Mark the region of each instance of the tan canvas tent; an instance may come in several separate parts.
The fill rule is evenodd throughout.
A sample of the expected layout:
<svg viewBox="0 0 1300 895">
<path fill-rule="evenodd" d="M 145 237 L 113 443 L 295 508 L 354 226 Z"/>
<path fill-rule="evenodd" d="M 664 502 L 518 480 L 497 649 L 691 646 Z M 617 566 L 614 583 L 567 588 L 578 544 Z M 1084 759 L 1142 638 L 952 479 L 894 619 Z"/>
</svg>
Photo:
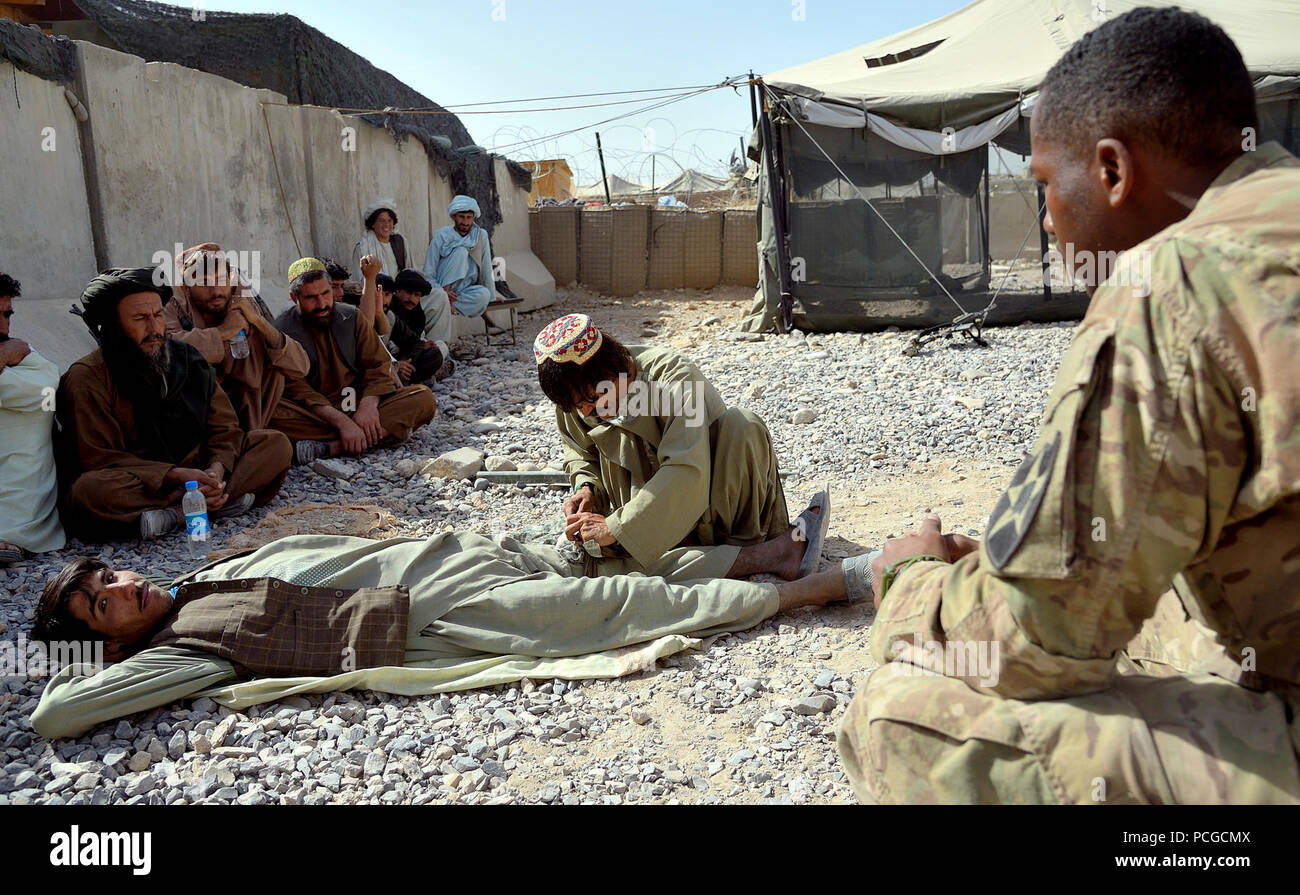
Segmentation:
<svg viewBox="0 0 1300 895">
<path fill-rule="evenodd" d="M 769 115 L 750 146 L 765 175 L 760 191 L 760 293 L 747 326 L 756 330 L 792 324 L 811 329 L 865 328 L 909 321 L 889 310 L 893 301 L 915 306 L 918 297 L 957 313 L 944 290 L 954 293 L 966 310 L 978 310 L 988 298 L 987 215 L 988 145 L 1024 154 L 1029 152 L 1028 120 L 1042 77 L 1072 43 L 1103 20 L 1142 5 L 1178 6 L 1199 12 L 1222 26 L 1237 44 L 1256 83 L 1261 121 L 1260 140 L 1277 139 L 1293 151 L 1300 149 L 1300 1 L 1280 0 L 978 0 L 949 15 L 878 41 L 761 77 Z M 964 202 L 968 219 L 983 222 L 974 241 L 982 271 L 944 271 L 940 233 Z M 859 195 L 866 194 L 878 208 L 873 212 Z M 788 314 L 782 314 L 781 292 L 786 291 Z"/>
</svg>

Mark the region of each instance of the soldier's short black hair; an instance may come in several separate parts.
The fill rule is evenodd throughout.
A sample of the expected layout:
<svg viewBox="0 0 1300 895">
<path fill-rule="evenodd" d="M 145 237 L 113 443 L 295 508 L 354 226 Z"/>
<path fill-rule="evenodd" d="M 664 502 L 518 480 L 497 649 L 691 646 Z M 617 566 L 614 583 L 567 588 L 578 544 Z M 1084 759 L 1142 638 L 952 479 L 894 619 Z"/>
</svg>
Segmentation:
<svg viewBox="0 0 1300 895">
<path fill-rule="evenodd" d="M 620 374 L 630 375 L 635 365 L 627 348 L 602 329 L 602 343 L 593 356 L 581 365 L 571 362 L 560 363 L 548 358 L 538 366 L 539 382 L 544 393 L 561 411 L 574 412 L 579 403 L 596 401 L 601 396 L 602 384 L 616 383 Z"/>
<path fill-rule="evenodd" d="M 21 290 L 19 282 L 11 276 L 0 272 L 0 297 L 18 298 L 21 294 Z"/>
<path fill-rule="evenodd" d="M 1097 141 L 1109 137 L 1124 141 L 1158 146 L 1167 154 L 1194 166 L 1209 166 L 1235 157 L 1241 150 L 1245 127 L 1258 131 L 1255 91 L 1240 52 L 1225 31 L 1203 16 L 1174 7 L 1140 7 L 1103 23 L 1073 44 L 1047 74 L 1040 87 L 1039 133 L 1048 139 L 1090 154 Z"/>
</svg>

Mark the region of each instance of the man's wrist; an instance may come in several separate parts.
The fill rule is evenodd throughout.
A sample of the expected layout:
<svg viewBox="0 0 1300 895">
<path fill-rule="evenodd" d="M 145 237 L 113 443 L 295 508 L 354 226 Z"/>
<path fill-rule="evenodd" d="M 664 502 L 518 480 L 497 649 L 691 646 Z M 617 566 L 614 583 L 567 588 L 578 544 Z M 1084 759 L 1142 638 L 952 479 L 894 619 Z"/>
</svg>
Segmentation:
<svg viewBox="0 0 1300 895">
<path fill-rule="evenodd" d="M 942 557 L 929 554 L 924 554 L 904 558 L 893 563 L 884 570 L 881 577 L 880 600 L 882 604 L 890 588 L 903 573 L 914 564 L 925 561 L 946 562 Z"/>
</svg>

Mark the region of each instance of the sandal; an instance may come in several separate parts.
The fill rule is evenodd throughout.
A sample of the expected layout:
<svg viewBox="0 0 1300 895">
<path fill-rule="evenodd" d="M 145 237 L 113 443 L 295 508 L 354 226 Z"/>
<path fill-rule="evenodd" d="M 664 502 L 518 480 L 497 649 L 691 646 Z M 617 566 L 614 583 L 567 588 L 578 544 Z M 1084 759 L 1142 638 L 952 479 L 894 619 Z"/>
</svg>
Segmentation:
<svg viewBox="0 0 1300 895">
<path fill-rule="evenodd" d="M 802 578 L 814 572 L 821 558 L 821 549 L 829 524 L 830 507 L 829 484 L 823 490 L 815 495 L 809 503 L 809 507 L 798 516 L 794 522 L 794 530 L 791 534 L 796 541 L 806 540 L 808 544 L 798 570 L 797 578 Z M 820 511 L 814 513 L 814 508 Z"/>
<path fill-rule="evenodd" d="M 10 564 L 18 562 L 24 558 L 24 549 L 3 541 L 0 541 L 0 564 Z"/>
</svg>

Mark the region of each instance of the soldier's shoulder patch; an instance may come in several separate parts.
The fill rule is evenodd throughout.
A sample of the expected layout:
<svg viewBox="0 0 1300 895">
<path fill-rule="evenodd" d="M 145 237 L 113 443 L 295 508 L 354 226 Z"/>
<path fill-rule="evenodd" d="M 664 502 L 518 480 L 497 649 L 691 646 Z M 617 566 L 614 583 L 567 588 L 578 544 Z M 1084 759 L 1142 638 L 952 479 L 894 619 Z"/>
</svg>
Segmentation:
<svg viewBox="0 0 1300 895">
<path fill-rule="evenodd" d="M 1052 440 L 1022 462 L 1006 491 L 1002 494 L 989 520 L 985 549 L 994 569 L 1000 571 L 1014 555 L 1023 542 L 1032 525 L 1050 481 L 1063 436 L 1057 431 Z"/>
</svg>

